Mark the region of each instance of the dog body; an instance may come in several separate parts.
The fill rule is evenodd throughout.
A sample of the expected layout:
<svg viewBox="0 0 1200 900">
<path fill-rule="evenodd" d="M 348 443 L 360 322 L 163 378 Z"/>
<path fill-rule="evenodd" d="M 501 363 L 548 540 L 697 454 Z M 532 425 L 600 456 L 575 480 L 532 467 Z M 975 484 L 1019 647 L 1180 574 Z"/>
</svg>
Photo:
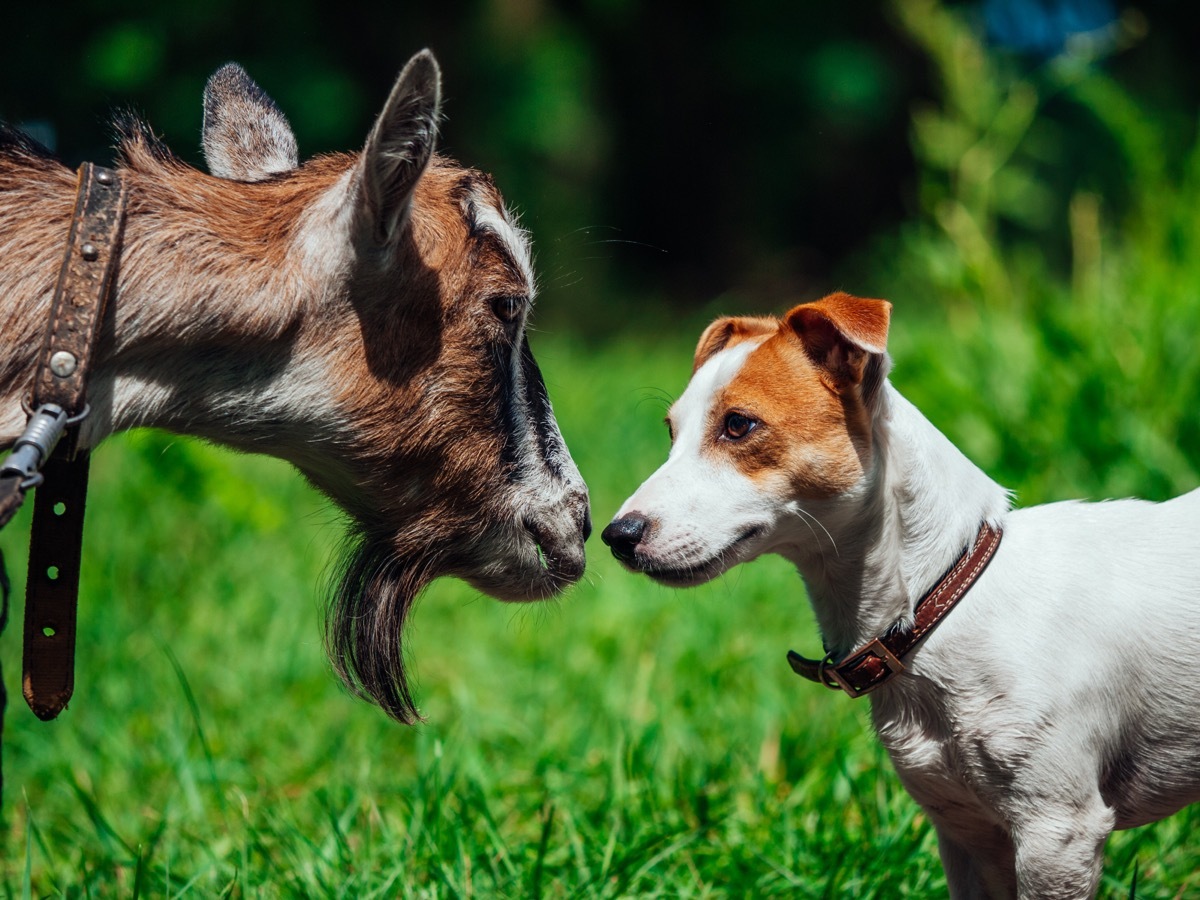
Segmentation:
<svg viewBox="0 0 1200 900">
<path fill-rule="evenodd" d="M 1008 493 L 979 470 L 886 381 L 889 304 L 839 294 L 794 309 L 783 319 L 719 319 L 702 336 L 691 383 L 667 416 L 674 442 L 667 462 L 626 502 L 603 536 L 626 565 L 675 587 L 699 583 L 764 553 L 779 553 L 794 562 L 805 581 L 827 650 L 835 661 L 870 639 L 912 624 L 915 605 L 963 553 L 984 521 L 1003 530 L 1002 543 L 987 569 L 952 613 L 904 660 L 906 671 L 871 694 L 873 722 L 904 784 L 935 824 L 952 897 L 1088 898 L 1097 888 L 1108 833 L 1157 820 L 1200 798 L 1200 695 L 1189 682 L 1200 657 L 1200 490 L 1161 504 L 1133 500 L 1061 503 L 1010 511 Z"/>
</svg>

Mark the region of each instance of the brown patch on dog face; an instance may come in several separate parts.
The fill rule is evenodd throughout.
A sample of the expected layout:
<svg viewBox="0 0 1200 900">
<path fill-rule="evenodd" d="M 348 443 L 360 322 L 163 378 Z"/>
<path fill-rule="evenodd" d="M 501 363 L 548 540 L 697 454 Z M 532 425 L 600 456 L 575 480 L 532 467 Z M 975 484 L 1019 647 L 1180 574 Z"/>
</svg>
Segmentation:
<svg viewBox="0 0 1200 900">
<path fill-rule="evenodd" d="M 694 357 L 693 374 L 709 359 L 720 351 L 730 348 L 748 339 L 772 333 L 778 328 L 779 320 L 769 317 L 723 317 L 710 324 L 702 334 L 697 346 Z"/>
<path fill-rule="evenodd" d="M 718 394 L 710 410 L 708 428 L 713 436 L 712 452 L 723 454 L 750 478 L 799 498 L 826 499 L 854 487 L 867 469 L 871 444 L 870 416 L 856 391 L 839 393 L 830 387 L 790 328 L 781 323 L 776 333 L 750 354 L 736 376 Z M 757 423 L 745 436 L 735 440 L 725 433 L 725 422 L 731 412 L 745 416 Z"/>
</svg>

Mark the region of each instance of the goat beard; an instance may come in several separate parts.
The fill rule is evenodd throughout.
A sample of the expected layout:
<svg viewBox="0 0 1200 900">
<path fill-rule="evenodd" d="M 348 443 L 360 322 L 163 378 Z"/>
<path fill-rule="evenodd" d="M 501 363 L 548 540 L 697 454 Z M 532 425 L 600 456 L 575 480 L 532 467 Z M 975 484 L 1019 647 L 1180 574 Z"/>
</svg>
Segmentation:
<svg viewBox="0 0 1200 900">
<path fill-rule="evenodd" d="M 407 725 L 420 721 L 404 668 L 403 628 L 409 612 L 422 589 L 438 575 L 444 561 L 435 541 L 410 541 L 406 547 L 398 547 L 394 537 L 364 532 L 350 533 L 330 591 L 325 620 L 325 647 L 335 671 L 353 694 L 378 704 L 389 716 Z"/>
</svg>

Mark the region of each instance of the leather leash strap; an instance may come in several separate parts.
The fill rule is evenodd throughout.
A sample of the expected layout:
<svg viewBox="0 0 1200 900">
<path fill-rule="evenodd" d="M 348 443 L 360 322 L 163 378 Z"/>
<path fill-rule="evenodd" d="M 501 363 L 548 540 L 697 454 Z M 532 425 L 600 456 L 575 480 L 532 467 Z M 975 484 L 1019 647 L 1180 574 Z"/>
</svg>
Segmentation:
<svg viewBox="0 0 1200 900">
<path fill-rule="evenodd" d="M 44 463 L 44 483 L 37 491 L 32 524 L 24 631 L 23 694 L 32 711 L 42 720 L 54 719 L 66 705 L 73 691 L 77 596 L 89 459 L 88 452 L 77 453 L 78 427 L 68 428 L 53 457 Z M 85 394 L 100 327 L 117 269 L 128 189 L 117 172 L 85 163 L 79 168 L 77 200 L 64 259 L 52 302 L 51 317 L 34 383 L 32 409 L 56 405 L 68 415 L 68 424 L 77 424 L 87 412 Z"/>
<path fill-rule="evenodd" d="M 808 659 L 792 651 L 788 651 L 788 662 L 797 674 L 835 690 L 844 690 L 850 697 L 860 697 L 883 685 L 905 670 L 902 659 L 938 625 L 973 585 L 988 565 L 1001 541 L 1002 531 L 985 523 L 981 527 L 972 547 L 965 551 L 938 583 L 917 602 L 913 627 L 905 631 L 893 631 L 869 641 L 851 652 L 839 662 L 834 663 L 830 654 L 821 660 Z"/>
</svg>

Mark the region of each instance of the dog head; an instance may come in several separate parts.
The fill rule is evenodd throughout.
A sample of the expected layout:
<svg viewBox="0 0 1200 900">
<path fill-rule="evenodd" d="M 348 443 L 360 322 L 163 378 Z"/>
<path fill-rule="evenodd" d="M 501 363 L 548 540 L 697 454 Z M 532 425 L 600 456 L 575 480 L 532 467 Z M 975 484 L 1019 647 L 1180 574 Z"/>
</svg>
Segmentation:
<svg viewBox="0 0 1200 900">
<path fill-rule="evenodd" d="M 839 293 L 796 307 L 781 318 L 720 318 L 706 329 L 697 346 L 691 382 L 666 416 L 673 443 L 667 461 L 628 499 L 601 536 L 624 565 L 674 587 L 705 582 L 735 565 L 810 539 L 816 510 L 825 518 L 860 492 L 872 469 L 873 423 L 888 365 L 885 349 L 891 304 Z"/>
</svg>

